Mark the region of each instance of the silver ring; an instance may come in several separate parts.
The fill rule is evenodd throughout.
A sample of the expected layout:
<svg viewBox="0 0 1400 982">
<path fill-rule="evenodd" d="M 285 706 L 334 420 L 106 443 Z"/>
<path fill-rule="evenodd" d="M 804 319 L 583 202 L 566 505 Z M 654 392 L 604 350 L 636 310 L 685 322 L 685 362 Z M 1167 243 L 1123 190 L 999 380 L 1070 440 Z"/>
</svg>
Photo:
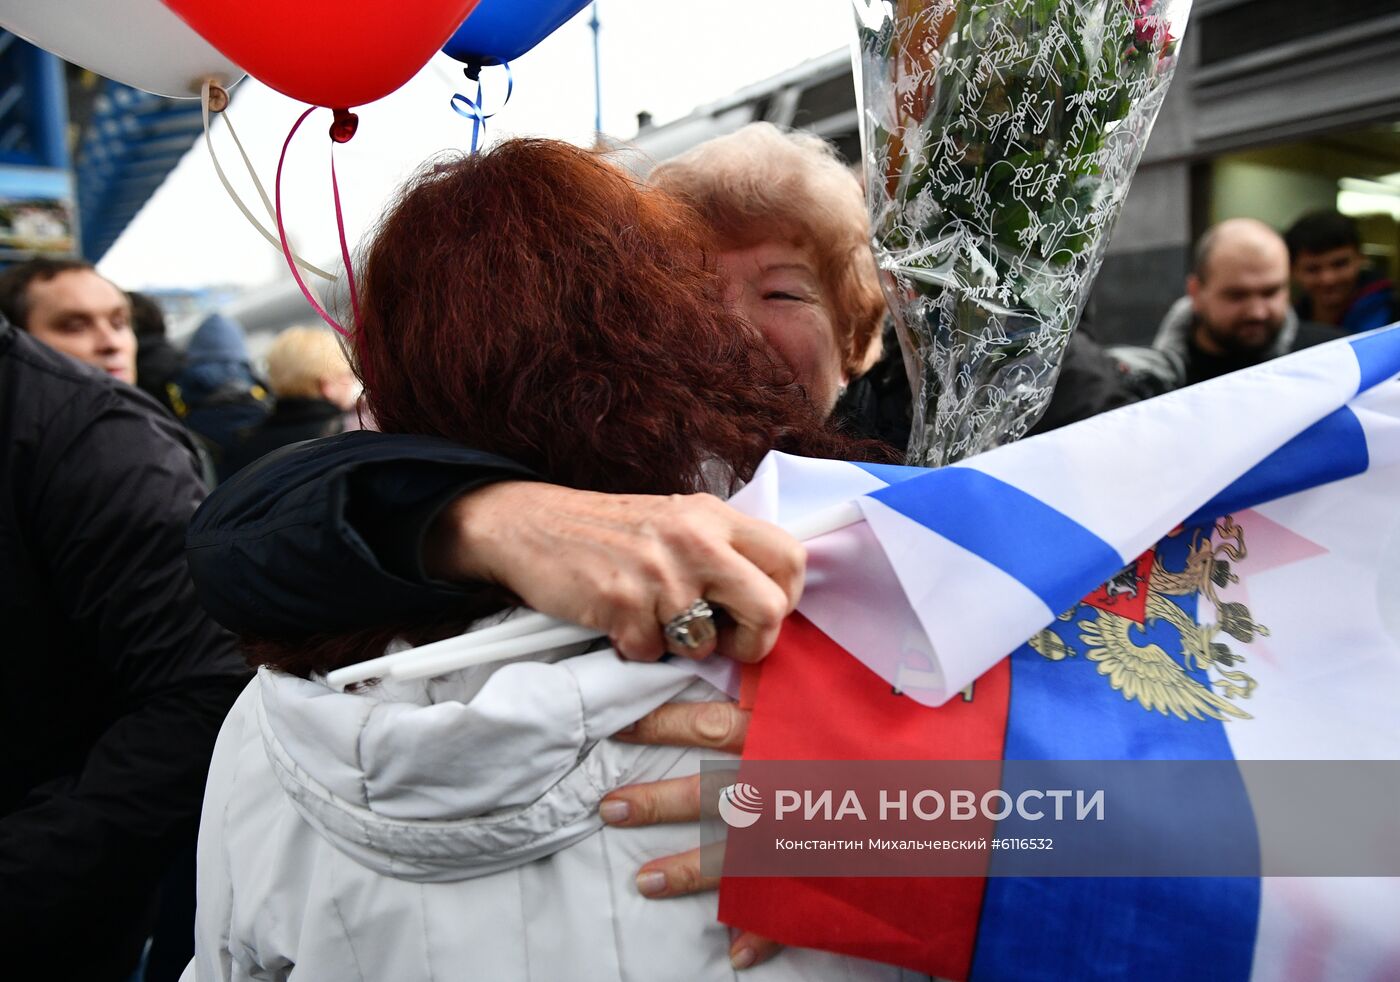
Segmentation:
<svg viewBox="0 0 1400 982">
<path fill-rule="evenodd" d="M 718 636 L 714 620 L 714 612 L 708 603 L 702 598 L 695 601 L 684 611 L 666 623 L 663 628 L 664 635 L 674 646 L 690 651 L 695 651 Z"/>
</svg>

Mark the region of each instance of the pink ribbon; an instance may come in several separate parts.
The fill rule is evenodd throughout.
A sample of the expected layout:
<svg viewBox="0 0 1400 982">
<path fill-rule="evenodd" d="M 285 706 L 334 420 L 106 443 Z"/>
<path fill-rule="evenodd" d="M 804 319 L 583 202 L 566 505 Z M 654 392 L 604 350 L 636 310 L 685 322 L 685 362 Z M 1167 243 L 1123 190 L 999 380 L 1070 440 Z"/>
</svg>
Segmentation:
<svg viewBox="0 0 1400 982">
<path fill-rule="evenodd" d="M 296 132 L 316 107 L 309 107 L 294 123 L 284 143 L 278 163 L 275 184 L 275 213 L 278 235 L 284 257 L 298 286 L 310 305 L 325 322 L 345 338 L 350 338 L 351 334 L 329 314 L 315 298 L 302 278 L 288 241 L 284 223 L 281 193 L 283 170 L 289 147 Z M 335 166 L 333 141 L 331 152 L 331 180 L 339 242 L 350 294 L 352 311 L 355 321 L 359 322 L 359 302 L 353 267 L 346 237 Z"/>
</svg>

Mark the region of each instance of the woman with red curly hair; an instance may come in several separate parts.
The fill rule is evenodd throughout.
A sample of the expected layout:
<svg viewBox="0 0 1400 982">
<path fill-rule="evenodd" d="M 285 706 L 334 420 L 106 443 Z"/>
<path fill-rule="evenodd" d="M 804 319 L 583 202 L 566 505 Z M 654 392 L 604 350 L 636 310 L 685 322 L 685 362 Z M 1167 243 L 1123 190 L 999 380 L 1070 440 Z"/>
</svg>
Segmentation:
<svg viewBox="0 0 1400 982">
<path fill-rule="evenodd" d="M 608 788 L 696 771 L 698 751 L 624 745 L 605 738 L 665 701 L 723 699 L 723 693 L 675 664 L 624 662 L 608 651 L 561 651 L 417 682 L 383 682 L 340 693 L 322 683 L 325 672 L 382 652 L 389 637 L 418 644 L 506 608 L 509 597 L 479 593 L 449 618 L 305 646 L 260 649 L 261 670 L 228 717 L 213 758 L 202 826 L 195 979 L 514 979 L 731 978 L 728 930 L 716 923 L 712 894 L 648 903 L 637 894 L 632 873 L 644 858 L 683 851 L 694 833 L 673 825 L 620 831 L 602 827 L 597 805 Z M 770 448 L 817 456 L 869 457 L 873 450 L 829 431 L 789 368 L 728 305 L 706 224 L 665 192 L 644 188 L 593 154 L 556 142 L 520 139 L 426 171 L 408 187 L 380 227 L 365 260 L 354 351 L 370 407 L 384 431 L 435 436 L 509 456 L 556 483 L 593 491 L 727 494 L 745 480 Z M 770 978 L 893 978 L 899 971 L 813 952 L 790 952 L 761 969 Z"/>
</svg>

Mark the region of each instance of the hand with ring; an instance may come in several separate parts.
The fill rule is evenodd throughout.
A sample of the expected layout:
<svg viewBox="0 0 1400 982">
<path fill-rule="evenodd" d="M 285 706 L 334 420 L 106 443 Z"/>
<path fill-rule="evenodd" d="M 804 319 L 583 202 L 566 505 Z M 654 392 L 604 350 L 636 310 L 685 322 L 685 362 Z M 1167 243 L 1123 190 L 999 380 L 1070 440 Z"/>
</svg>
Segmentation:
<svg viewBox="0 0 1400 982">
<path fill-rule="evenodd" d="M 663 630 L 670 650 L 678 654 L 691 655 L 717 639 L 718 633 L 713 610 L 703 598 L 695 601 L 686 609 L 665 624 Z"/>
<path fill-rule="evenodd" d="M 776 525 L 743 515 L 711 495 L 641 495 L 603 494 L 531 482 L 505 481 L 467 493 L 441 509 L 424 545 L 423 562 L 427 573 L 440 579 L 491 581 L 508 588 L 534 609 L 605 632 L 623 658 L 653 661 L 669 651 L 699 660 L 714 652 L 745 662 L 759 661 L 775 644 L 783 620 L 795 607 L 802 592 L 806 555 L 802 544 Z"/>
</svg>

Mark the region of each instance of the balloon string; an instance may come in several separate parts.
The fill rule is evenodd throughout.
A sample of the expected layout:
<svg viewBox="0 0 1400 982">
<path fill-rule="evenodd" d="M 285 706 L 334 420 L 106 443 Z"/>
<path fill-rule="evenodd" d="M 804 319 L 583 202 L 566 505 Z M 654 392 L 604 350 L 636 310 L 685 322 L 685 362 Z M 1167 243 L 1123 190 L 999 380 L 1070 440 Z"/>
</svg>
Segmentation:
<svg viewBox="0 0 1400 982">
<path fill-rule="evenodd" d="M 331 179 L 339 243 L 349 291 L 353 318 L 356 326 L 360 321 L 360 310 L 354 268 L 347 242 L 335 166 L 334 142 L 331 148 Z"/>
<path fill-rule="evenodd" d="M 325 322 L 344 337 L 349 338 L 350 334 L 326 311 L 313 295 L 301 277 L 287 238 L 283 216 L 281 192 L 283 170 L 288 150 L 295 133 L 316 107 L 308 108 L 294 123 L 284 143 L 278 163 L 274 191 L 277 228 L 282 251 L 294 278 L 304 296 L 312 307 Z M 342 247 L 344 247 L 343 228 L 342 230 Z M 347 275 L 350 267 L 347 262 Z"/>
<path fill-rule="evenodd" d="M 450 102 L 452 109 L 460 115 L 472 121 L 471 153 L 475 154 L 478 150 L 480 137 L 485 130 L 486 120 L 491 118 L 500 110 L 487 114 L 483 108 L 483 87 L 478 73 L 476 78 L 477 88 L 475 101 L 462 94 L 454 94 Z M 500 108 L 508 104 L 513 93 L 513 75 L 509 63 L 503 63 L 507 77 L 507 91 Z M 463 108 L 459 101 L 468 108 Z"/>
<path fill-rule="evenodd" d="M 221 165 L 212 143 L 209 101 L 211 84 L 206 80 L 203 85 L 201 93 L 204 132 L 207 148 L 218 177 L 229 196 L 250 224 L 275 248 L 280 248 L 279 241 L 252 213 L 232 186 Z M 232 127 L 231 118 L 225 109 L 223 116 L 227 127 L 238 147 L 246 168 L 265 205 L 269 218 L 275 219 L 274 209 L 242 145 Z M 293 254 L 292 260 L 308 272 L 330 281 L 335 279 L 334 274 L 320 268 Z"/>
<path fill-rule="evenodd" d="M 256 172 L 243 145 L 234 128 L 231 117 L 225 113 L 224 118 L 226 126 L 233 141 L 261 199 L 269 219 L 275 218 L 272 202 Z"/>
</svg>

